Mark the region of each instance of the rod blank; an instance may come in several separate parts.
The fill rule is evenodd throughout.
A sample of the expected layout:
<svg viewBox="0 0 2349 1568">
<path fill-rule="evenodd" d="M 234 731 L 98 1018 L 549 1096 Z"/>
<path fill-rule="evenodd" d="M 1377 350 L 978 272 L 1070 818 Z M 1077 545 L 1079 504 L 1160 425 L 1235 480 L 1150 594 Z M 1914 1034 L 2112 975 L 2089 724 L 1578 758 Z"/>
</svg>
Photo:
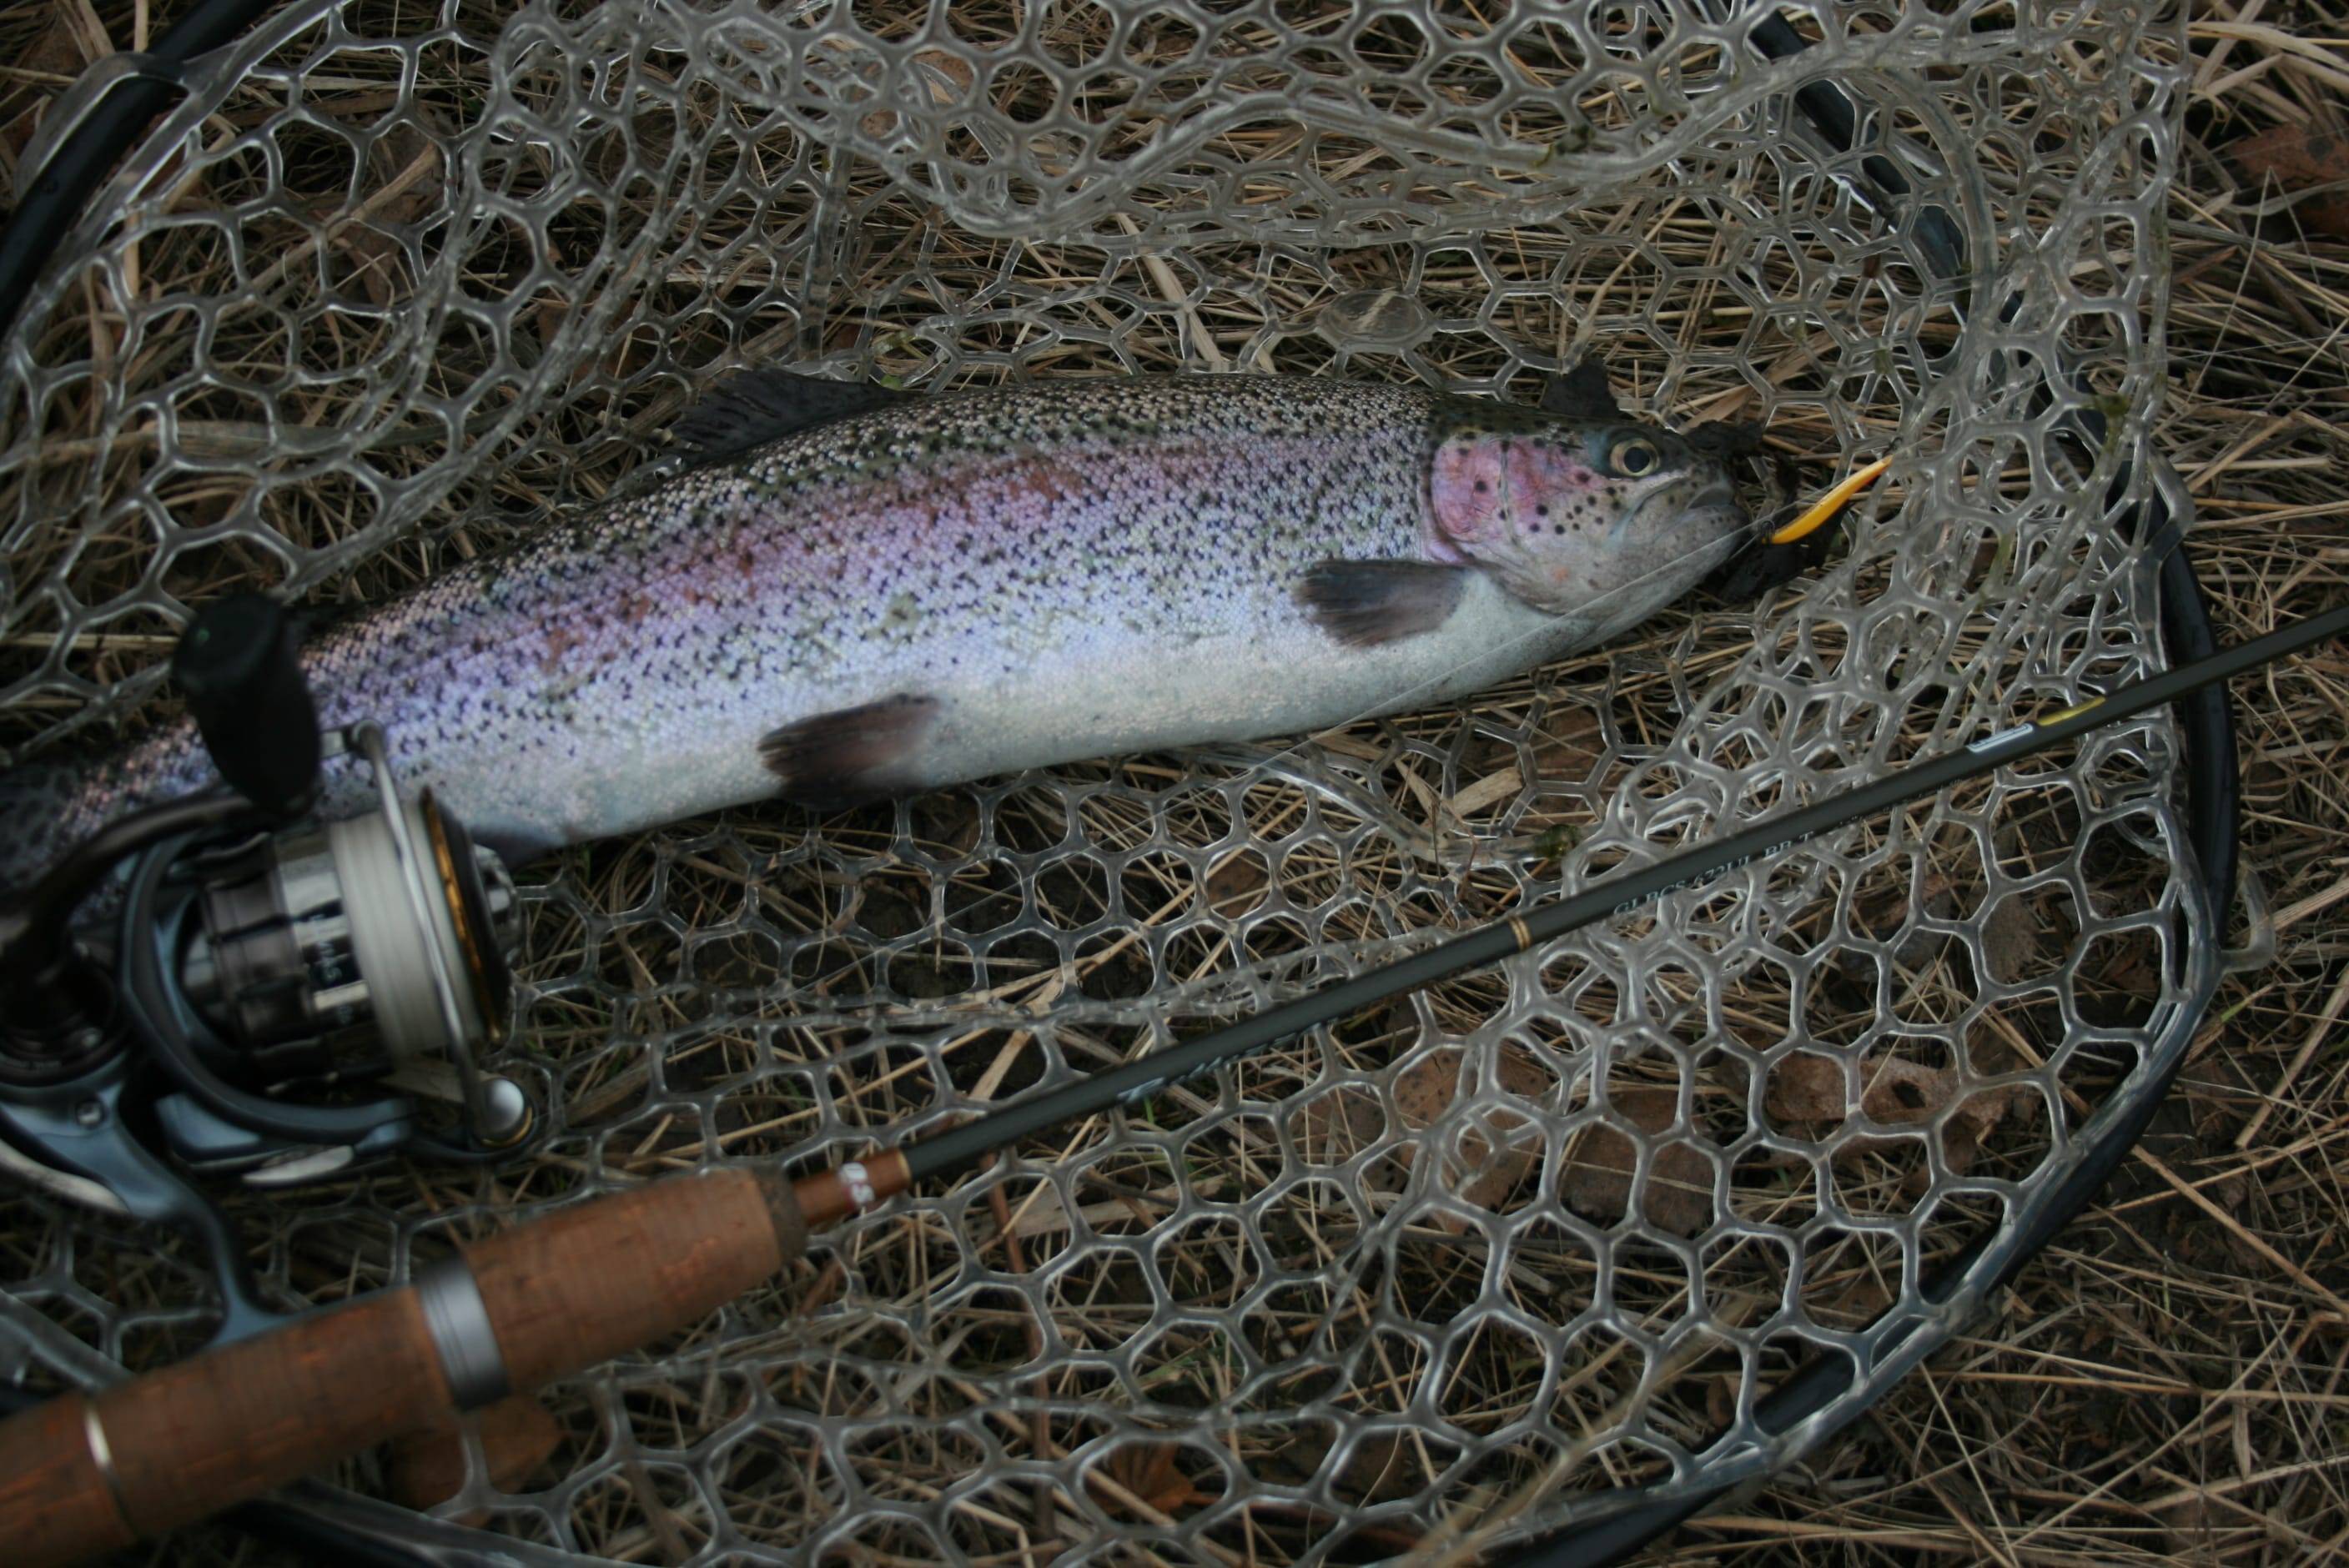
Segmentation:
<svg viewBox="0 0 2349 1568">
<path fill-rule="evenodd" d="M 2343 605 L 2038 721 L 2016 727 L 1962 749 L 1911 764 L 1881 779 L 1836 791 L 1813 803 L 1636 871 L 1611 876 L 1590 889 L 1454 938 L 1428 951 L 1207 1034 L 993 1112 L 905 1147 L 902 1152 L 915 1181 L 965 1168 L 994 1150 L 1065 1121 L 1111 1109 L 1378 1002 L 1435 983 L 1715 877 L 1844 825 L 1945 789 L 2349 632 L 2349 605 Z"/>
</svg>

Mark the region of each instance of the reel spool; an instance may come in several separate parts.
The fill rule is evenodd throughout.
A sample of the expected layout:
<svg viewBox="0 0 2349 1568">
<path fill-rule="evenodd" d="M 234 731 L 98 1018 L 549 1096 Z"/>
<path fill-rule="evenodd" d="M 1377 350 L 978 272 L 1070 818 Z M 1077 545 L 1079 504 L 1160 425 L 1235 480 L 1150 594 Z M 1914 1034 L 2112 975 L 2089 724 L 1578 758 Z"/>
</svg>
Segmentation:
<svg viewBox="0 0 2349 1568">
<path fill-rule="evenodd" d="M 332 1080 L 441 1056 L 466 1057 L 500 1039 L 511 985 L 501 949 L 513 939 L 513 888 L 495 857 L 471 843 L 464 830 L 427 791 L 419 800 L 358 820 L 279 832 L 212 857 L 218 868 L 193 894 L 177 970 L 181 990 L 202 1020 L 241 1059 L 274 1081 Z M 512 1109 L 502 1104 L 479 1132 L 492 1144 L 511 1141 Z"/>
<path fill-rule="evenodd" d="M 536 1119 L 524 1091 L 477 1065 L 502 1039 L 512 1006 L 514 889 L 502 863 L 429 792 L 403 800 L 378 728 L 369 721 L 322 733 L 295 656 L 294 625 L 273 602 L 243 596 L 208 608 L 182 637 L 172 670 L 227 789 L 132 811 L 98 831 L 29 888 L 0 903 L 0 1161 L 40 1185 L 84 1203 L 181 1224 L 205 1242 L 229 1306 L 216 1340 L 236 1339 L 279 1317 L 257 1299 L 227 1221 L 180 1172 L 233 1177 L 248 1187 L 291 1188 L 398 1150 L 457 1161 L 503 1160 L 525 1144 Z M 377 789 L 374 810 L 326 824 L 310 814 L 322 760 L 348 756 L 366 761 Z M 444 1131 L 421 1101 L 452 1103 L 457 1126 Z"/>
</svg>

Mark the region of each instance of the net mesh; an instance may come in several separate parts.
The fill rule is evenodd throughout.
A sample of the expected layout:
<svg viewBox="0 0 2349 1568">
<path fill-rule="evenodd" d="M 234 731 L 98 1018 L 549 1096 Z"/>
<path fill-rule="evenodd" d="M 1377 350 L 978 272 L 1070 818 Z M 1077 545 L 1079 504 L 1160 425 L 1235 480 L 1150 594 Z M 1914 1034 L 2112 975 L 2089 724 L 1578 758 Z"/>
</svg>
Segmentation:
<svg viewBox="0 0 2349 1568">
<path fill-rule="evenodd" d="M 2147 550 L 2116 525 L 2157 467 L 2138 447 L 2161 377 L 2161 191 L 2174 155 L 2181 14 L 2141 7 L 1787 5 L 1807 50 L 1774 65 L 1749 41 L 1755 13 L 1694 5 L 975 4 L 441 5 L 360 1 L 289 7 L 209 61 L 70 235 L 0 362 L 0 725 L 22 758 L 143 716 L 188 610 L 232 586 L 356 604 L 662 469 L 667 424 L 723 368 L 779 363 L 937 388 L 1087 372 L 1244 368 L 1410 380 L 1533 400 L 1545 376 L 1598 352 L 1630 406 L 1671 421 L 1757 419 L 1807 487 L 1888 450 L 1896 468 L 1835 565 L 1754 605 L 1694 600 L 1631 637 L 1457 707 L 1282 744 L 1069 767 L 819 820 L 778 804 L 585 847 L 528 872 L 521 1023 L 504 1067 L 543 1096 L 554 1135 L 526 1164 L 488 1175 L 406 1165 L 235 1207 L 267 1289 L 289 1307 L 375 1287 L 488 1226 L 671 1170 L 769 1156 L 829 1161 L 1103 1065 L 2158 665 Z M 636 1560 L 1169 1558 L 1309 1563 L 1476 1546 L 1767 1471 L 1819 1441 L 1957 1327 L 2057 1174 L 2183 1045 L 2210 988 L 2211 915 L 2183 845 L 2173 730 L 2158 717 L 1862 825 L 1019 1149 L 985 1171 L 830 1233 L 802 1266 L 687 1332 L 553 1389 L 569 1439 L 540 1472 L 500 1487 L 476 1464 L 454 1513 L 527 1541 Z M 182 1351 L 209 1319 L 203 1269 L 167 1240 L 20 1193 L 7 1202 L 1 1339 L 38 1384 Z M 1849 1387 L 1799 1420 L 1766 1418 L 1761 1402 L 1821 1357 Z M 1849 151 L 1822 137 L 1797 95 L 1829 81 L 1857 108 Z"/>
</svg>

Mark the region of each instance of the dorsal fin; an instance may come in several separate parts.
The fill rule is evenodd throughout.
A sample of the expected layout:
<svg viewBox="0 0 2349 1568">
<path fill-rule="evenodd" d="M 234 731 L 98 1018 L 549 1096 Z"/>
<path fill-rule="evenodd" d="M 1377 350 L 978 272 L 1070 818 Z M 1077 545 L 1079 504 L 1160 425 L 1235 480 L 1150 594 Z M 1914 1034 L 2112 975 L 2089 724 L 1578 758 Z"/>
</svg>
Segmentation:
<svg viewBox="0 0 2349 1568">
<path fill-rule="evenodd" d="M 740 372 L 719 383 L 680 416 L 672 428 L 679 446 L 688 449 L 692 467 L 723 460 L 790 434 L 877 409 L 916 396 L 876 384 L 827 379 L 781 368 Z"/>
<path fill-rule="evenodd" d="M 1597 421 L 1624 419 L 1627 416 L 1611 393 L 1604 365 L 1597 358 L 1586 356 L 1563 374 L 1550 378 L 1538 403 L 1545 411 L 1569 418 Z"/>
</svg>

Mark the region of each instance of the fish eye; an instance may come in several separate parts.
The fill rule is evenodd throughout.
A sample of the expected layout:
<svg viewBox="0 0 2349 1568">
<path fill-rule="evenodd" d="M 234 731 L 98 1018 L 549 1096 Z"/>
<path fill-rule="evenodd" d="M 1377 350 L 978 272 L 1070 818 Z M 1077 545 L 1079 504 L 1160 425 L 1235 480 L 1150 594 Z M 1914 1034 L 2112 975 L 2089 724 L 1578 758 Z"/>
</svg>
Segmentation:
<svg viewBox="0 0 2349 1568">
<path fill-rule="evenodd" d="M 1619 441 L 1609 453 L 1610 465 L 1619 476 L 1638 479 L 1655 470 L 1661 460 L 1661 454 L 1655 445 L 1643 438 L 1633 437 Z"/>
</svg>

